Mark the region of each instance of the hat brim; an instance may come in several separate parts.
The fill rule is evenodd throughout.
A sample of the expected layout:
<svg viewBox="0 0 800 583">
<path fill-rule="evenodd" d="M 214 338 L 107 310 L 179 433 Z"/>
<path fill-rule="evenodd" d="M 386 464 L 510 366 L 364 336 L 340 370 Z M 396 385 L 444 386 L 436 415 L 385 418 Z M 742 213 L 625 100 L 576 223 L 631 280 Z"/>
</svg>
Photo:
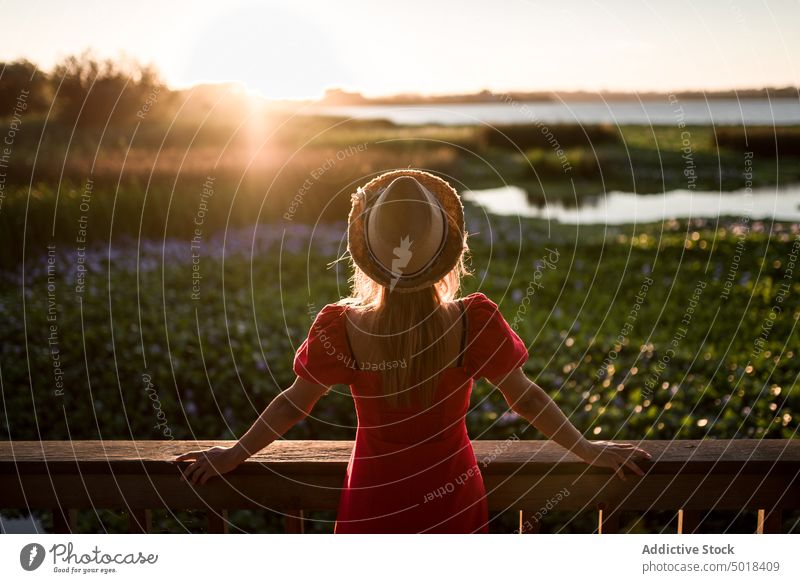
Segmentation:
<svg viewBox="0 0 800 583">
<path fill-rule="evenodd" d="M 402 169 L 384 173 L 373 179 L 352 195 L 352 204 L 348 220 L 348 250 L 356 265 L 369 277 L 381 285 L 388 287 L 392 286 L 393 291 L 408 292 L 420 290 L 435 284 L 456 267 L 466 247 L 463 205 L 457 192 L 448 182 L 430 173 L 419 170 Z M 439 201 L 444 209 L 447 222 L 447 235 L 439 257 L 426 269 L 409 276 L 399 277 L 374 259 L 367 246 L 365 226 L 365 211 L 385 187 L 399 176 L 411 176 L 425 186 Z"/>
</svg>

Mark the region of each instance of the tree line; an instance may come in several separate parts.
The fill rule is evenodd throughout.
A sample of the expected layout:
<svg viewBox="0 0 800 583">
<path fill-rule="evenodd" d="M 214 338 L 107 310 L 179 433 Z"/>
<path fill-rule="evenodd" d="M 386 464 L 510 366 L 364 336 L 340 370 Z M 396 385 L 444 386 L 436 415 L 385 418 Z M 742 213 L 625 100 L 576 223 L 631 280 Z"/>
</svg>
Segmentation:
<svg viewBox="0 0 800 583">
<path fill-rule="evenodd" d="M 24 59 L 8 62 L 0 62 L 0 117 L 9 117 L 13 115 L 23 95 L 26 106 L 26 114 L 38 114 L 68 125 L 97 127 L 109 124 L 114 125 L 130 123 L 148 102 L 149 97 L 162 88 L 162 80 L 155 66 L 142 64 L 136 61 L 115 61 L 111 59 L 99 59 L 88 51 L 78 55 L 68 56 L 59 61 L 50 72 L 40 69 L 36 64 Z"/>
</svg>

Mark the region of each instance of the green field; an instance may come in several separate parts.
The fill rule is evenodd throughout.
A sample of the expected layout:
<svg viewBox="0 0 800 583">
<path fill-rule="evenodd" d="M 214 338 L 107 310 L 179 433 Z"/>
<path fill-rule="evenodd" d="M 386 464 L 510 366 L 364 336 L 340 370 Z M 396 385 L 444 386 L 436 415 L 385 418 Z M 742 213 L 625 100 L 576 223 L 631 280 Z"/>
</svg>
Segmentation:
<svg viewBox="0 0 800 583">
<path fill-rule="evenodd" d="M 800 312 L 796 259 L 800 241 L 797 225 L 751 223 L 745 238 L 738 223 L 671 223 L 608 228 L 552 228 L 540 222 L 483 215 L 468 207 L 473 276 L 464 281 L 464 294 L 478 289 L 493 297 L 530 348 L 526 372 L 551 394 L 577 427 L 595 439 L 795 437 L 798 426 L 796 327 Z M 201 252 L 201 284 L 193 290 L 191 253 L 188 242 L 124 244 L 89 254 L 83 289 L 77 292 L 75 245 L 58 245 L 49 282 L 45 256 L 28 265 L 23 289 L 20 274 L 6 274 L 2 293 L 4 350 L 2 364 L 4 407 L 2 439 L 146 439 L 237 438 L 271 398 L 292 381 L 291 359 L 318 309 L 347 291 L 345 262 L 325 269 L 341 252 L 342 223 L 310 229 L 298 225 L 259 227 L 252 263 L 250 234 L 229 232 L 224 264 L 219 255 L 222 241 L 208 242 Z M 542 437 L 507 409 L 499 393 L 483 381 L 476 384 L 467 421 L 472 438 L 501 439 L 515 434 L 527 440 Z M 289 432 L 288 439 L 353 439 L 356 419 L 348 388 L 339 387 L 320 402 L 312 417 Z M 64 394 L 56 392 L 50 325 L 55 324 Z M 240 528 L 273 528 L 277 520 L 243 513 Z M 547 266 L 536 261 L 554 250 L 559 260 Z M 48 320 L 51 299 L 57 304 L 55 319 Z"/>
</svg>

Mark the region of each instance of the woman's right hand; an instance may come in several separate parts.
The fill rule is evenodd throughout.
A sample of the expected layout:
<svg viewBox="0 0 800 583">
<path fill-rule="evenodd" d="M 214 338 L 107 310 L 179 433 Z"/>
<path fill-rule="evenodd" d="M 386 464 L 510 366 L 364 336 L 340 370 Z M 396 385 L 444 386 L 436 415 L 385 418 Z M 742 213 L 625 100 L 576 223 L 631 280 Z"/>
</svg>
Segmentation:
<svg viewBox="0 0 800 583">
<path fill-rule="evenodd" d="M 611 468 L 622 481 L 626 480 L 623 468 L 627 468 L 637 475 L 641 476 L 645 474 L 634 460 L 649 460 L 653 457 L 648 453 L 632 444 L 607 442 L 603 441 L 597 442 L 586 441 L 584 446 L 576 453 L 587 463 L 594 466 Z"/>
</svg>

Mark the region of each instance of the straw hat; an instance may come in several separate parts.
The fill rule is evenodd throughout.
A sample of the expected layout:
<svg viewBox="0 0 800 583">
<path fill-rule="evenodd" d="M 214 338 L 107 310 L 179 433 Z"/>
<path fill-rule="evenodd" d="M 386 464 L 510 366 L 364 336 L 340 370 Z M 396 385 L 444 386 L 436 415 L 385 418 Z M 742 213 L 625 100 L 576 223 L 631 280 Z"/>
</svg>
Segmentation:
<svg viewBox="0 0 800 583">
<path fill-rule="evenodd" d="M 393 291 L 406 292 L 414 291 L 433 285 L 454 268 L 466 247 L 463 208 L 459 195 L 451 185 L 439 177 L 424 171 L 407 169 L 387 172 L 373 179 L 353 194 L 348 229 L 348 249 L 356 265 L 375 281 Z"/>
</svg>

